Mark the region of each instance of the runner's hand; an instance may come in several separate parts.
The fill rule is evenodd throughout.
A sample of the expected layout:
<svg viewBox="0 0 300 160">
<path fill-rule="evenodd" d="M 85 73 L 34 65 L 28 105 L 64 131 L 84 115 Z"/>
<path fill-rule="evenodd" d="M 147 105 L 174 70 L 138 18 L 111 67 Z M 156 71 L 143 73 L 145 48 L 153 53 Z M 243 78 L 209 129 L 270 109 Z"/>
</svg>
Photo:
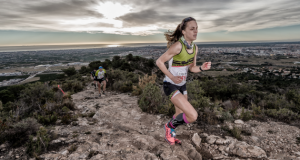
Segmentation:
<svg viewBox="0 0 300 160">
<path fill-rule="evenodd" d="M 182 82 L 183 80 L 181 76 L 174 76 L 170 79 L 176 84 L 178 84 Z"/>
<path fill-rule="evenodd" d="M 202 70 L 209 70 L 211 67 L 211 62 L 206 62 L 204 63 L 203 63 L 202 67 L 201 65 Z"/>
<path fill-rule="evenodd" d="M 108 82 L 108 78 L 106 78 L 107 83 Z"/>
</svg>

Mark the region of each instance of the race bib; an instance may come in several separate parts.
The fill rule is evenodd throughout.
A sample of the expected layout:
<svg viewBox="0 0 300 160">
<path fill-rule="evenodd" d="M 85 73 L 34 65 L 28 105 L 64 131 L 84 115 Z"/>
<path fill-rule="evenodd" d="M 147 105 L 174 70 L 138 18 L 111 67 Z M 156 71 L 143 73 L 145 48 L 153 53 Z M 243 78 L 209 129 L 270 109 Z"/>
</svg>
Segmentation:
<svg viewBox="0 0 300 160">
<path fill-rule="evenodd" d="M 178 72 L 177 75 L 180 76 L 183 81 L 186 81 L 187 73 L 188 72 Z"/>
</svg>

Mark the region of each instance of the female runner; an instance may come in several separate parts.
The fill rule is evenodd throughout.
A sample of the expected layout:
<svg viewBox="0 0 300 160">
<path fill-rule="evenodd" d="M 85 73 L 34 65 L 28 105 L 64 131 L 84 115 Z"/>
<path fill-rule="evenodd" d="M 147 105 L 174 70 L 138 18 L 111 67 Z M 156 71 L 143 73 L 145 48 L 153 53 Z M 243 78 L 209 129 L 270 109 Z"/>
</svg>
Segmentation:
<svg viewBox="0 0 300 160">
<path fill-rule="evenodd" d="M 195 19 L 191 17 L 187 17 L 179 24 L 174 32 L 166 32 L 165 36 L 168 42 L 168 50 L 162 55 L 157 59 L 156 63 L 162 72 L 166 75 L 164 79 L 163 85 L 164 91 L 171 101 L 175 106 L 176 113 L 174 115 L 171 120 L 164 125 L 165 131 L 165 139 L 170 145 L 174 145 L 176 143 L 181 144 L 180 140 L 175 138 L 176 135 L 175 128 L 186 123 L 191 123 L 197 120 L 198 114 L 192 105 L 188 102 L 186 86 L 186 80 L 188 69 L 192 72 L 196 72 L 195 73 L 211 69 L 211 62 L 206 62 L 201 66 L 196 66 L 196 60 L 198 49 L 197 45 L 192 42 L 196 40 L 198 31 L 198 27 Z M 169 68 L 168 70 L 164 64 L 167 61 L 169 61 Z"/>
</svg>

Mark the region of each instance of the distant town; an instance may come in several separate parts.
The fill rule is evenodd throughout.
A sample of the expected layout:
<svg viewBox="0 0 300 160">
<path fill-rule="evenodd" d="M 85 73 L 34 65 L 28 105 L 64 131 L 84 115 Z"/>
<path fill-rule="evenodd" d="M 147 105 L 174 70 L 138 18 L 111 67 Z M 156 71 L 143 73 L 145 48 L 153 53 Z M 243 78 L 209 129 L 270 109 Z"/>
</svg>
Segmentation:
<svg viewBox="0 0 300 160">
<path fill-rule="evenodd" d="M 212 61 L 212 69 L 206 75 L 214 76 L 223 75 L 223 73 L 230 72 L 229 74 L 246 72 L 261 76 L 276 76 L 286 78 L 300 79 L 300 73 L 299 69 L 300 65 L 300 43 L 294 43 L 281 43 L 252 45 L 248 44 L 243 46 L 242 44 L 230 45 L 198 45 L 197 64 L 200 64 L 206 61 Z M 103 48 L 81 49 L 57 50 L 26 51 L 10 52 L 0 52 L 0 77 L 6 76 L 13 77 L 12 79 L 5 79 L 4 81 L 0 81 L 0 87 L 21 83 L 20 82 L 26 78 L 19 78 L 17 77 L 26 75 L 31 76 L 43 73 L 43 72 L 52 73 L 59 73 L 63 69 L 73 66 L 78 70 L 82 66 L 86 66 L 93 61 L 104 61 L 106 58 L 111 60 L 113 56 L 125 56 L 129 54 L 136 56 L 141 56 L 146 58 L 150 58 L 155 60 L 161 55 L 167 51 L 166 46 L 147 46 L 143 47 L 115 47 Z"/>
</svg>

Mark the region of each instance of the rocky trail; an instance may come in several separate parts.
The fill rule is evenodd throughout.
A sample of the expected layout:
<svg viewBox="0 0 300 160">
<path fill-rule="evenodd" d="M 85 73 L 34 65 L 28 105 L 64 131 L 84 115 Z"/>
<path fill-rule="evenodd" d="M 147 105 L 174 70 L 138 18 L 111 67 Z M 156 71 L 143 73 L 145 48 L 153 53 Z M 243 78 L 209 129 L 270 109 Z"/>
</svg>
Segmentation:
<svg viewBox="0 0 300 160">
<path fill-rule="evenodd" d="M 137 104 L 137 98 L 128 94 L 123 94 L 108 92 L 100 97 L 95 89 L 90 85 L 83 91 L 72 95 L 73 102 L 75 103 L 77 110 L 73 111 L 73 114 L 90 115 L 80 117 L 69 125 L 56 125 L 51 132 L 57 135 L 57 139 L 51 141 L 48 152 L 40 156 L 41 159 L 52 160 L 63 160 L 67 159 L 74 160 L 82 159 L 101 160 L 190 160 L 213 159 L 231 159 L 235 160 L 242 159 L 283 159 L 300 160 L 300 148 L 296 141 L 295 137 L 300 136 L 300 130 L 299 128 L 276 122 L 262 122 L 252 121 L 244 122 L 239 120 L 234 123 L 225 124 L 230 127 L 234 126 L 248 128 L 252 134 L 242 138 L 246 141 L 239 141 L 233 137 L 212 135 L 207 134 L 203 129 L 195 124 L 181 126 L 176 129 L 177 137 L 182 141 L 182 145 L 170 146 L 164 139 L 164 124 L 170 119 L 162 115 L 155 115 L 146 113 L 141 111 Z M 13 159 L 17 159 L 14 153 L 11 153 Z M 272 128 L 273 133 L 269 133 Z"/>
</svg>

